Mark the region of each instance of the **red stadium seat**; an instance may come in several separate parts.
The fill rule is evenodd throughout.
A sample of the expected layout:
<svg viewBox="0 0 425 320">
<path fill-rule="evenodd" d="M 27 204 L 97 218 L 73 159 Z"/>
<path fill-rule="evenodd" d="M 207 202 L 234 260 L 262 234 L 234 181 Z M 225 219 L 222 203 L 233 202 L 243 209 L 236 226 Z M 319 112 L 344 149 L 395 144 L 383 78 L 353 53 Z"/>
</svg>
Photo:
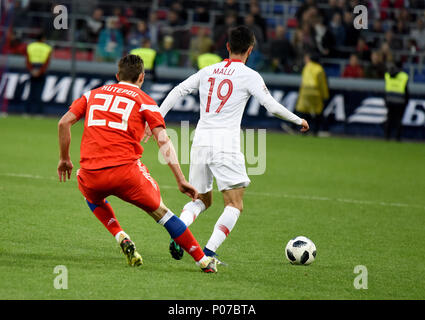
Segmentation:
<svg viewBox="0 0 425 320">
<path fill-rule="evenodd" d="M 55 48 L 52 56 L 54 59 L 58 59 L 69 60 L 71 59 L 71 50 L 68 48 Z"/>
<path fill-rule="evenodd" d="M 72 53 L 70 48 L 58 48 L 54 49 L 52 57 L 55 59 L 70 60 L 72 56 Z M 92 61 L 93 59 L 93 52 L 87 51 L 81 51 L 77 50 L 76 53 L 76 60 L 83 61 Z"/>
</svg>

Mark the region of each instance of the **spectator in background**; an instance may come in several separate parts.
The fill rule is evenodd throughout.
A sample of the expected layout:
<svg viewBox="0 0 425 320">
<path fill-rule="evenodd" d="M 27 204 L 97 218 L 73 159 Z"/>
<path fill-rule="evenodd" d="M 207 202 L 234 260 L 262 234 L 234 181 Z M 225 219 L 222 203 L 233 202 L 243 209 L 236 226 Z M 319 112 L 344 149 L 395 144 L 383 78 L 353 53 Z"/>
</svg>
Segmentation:
<svg viewBox="0 0 425 320">
<path fill-rule="evenodd" d="M 163 37 L 162 45 L 162 49 L 159 55 L 158 56 L 156 65 L 158 66 L 162 66 L 175 67 L 179 66 L 180 58 L 180 53 L 176 50 L 173 48 L 174 40 L 172 36 L 168 35 L 167 35 Z"/>
<path fill-rule="evenodd" d="M 249 12 L 254 18 L 254 23 L 261 28 L 263 41 L 266 42 L 268 37 L 267 36 L 267 24 L 265 19 L 261 16 L 261 12 L 260 7 L 258 3 L 252 1 L 249 8 Z"/>
<path fill-rule="evenodd" d="M 416 27 L 412 29 L 410 33 L 410 37 L 415 40 L 417 45 L 420 50 L 424 50 L 425 48 L 425 25 L 424 20 L 425 19 L 421 18 L 416 21 Z"/>
<path fill-rule="evenodd" d="M 188 19 L 188 15 L 185 8 L 184 7 L 181 0 L 174 0 L 172 3 L 170 10 L 177 14 L 178 20 L 177 18 L 178 22 L 179 25 L 183 25 L 187 23 Z"/>
<path fill-rule="evenodd" d="M 264 62 L 261 50 L 263 49 L 264 44 L 264 40 L 261 29 L 258 25 L 255 24 L 255 20 L 253 14 L 247 14 L 245 17 L 245 25 L 254 32 L 255 40 L 255 44 L 253 49 L 246 63 L 247 66 L 255 70 L 259 70 L 264 66 Z"/>
<path fill-rule="evenodd" d="M 14 1 L 14 15 L 13 24 L 14 28 L 29 27 L 31 23 L 31 19 L 28 19 L 28 13 L 30 8 L 31 2 L 29 1 Z M 6 2 L 0 2 L 0 4 L 1 4 Z"/>
<path fill-rule="evenodd" d="M 245 24 L 248 28 L 252 30 L 254 34 L 256 42 L 256 44 L 254 48 L 258 46 L 258 49 L 261 49 L 264 44 L 265 41 L 264 40 L 263 34 L 261 28 L 256 24 L 254 15 L 249 13 L 245 17 Z"/>
<path fill-rule="evenodd" d="M 113 10 L 113 16 L 118 18 L 117 27 L 118 31 L 119 30 L 125 39 L 127 36 L 131 26 L 129 21 L 126 15 L 128 13 L 127 11 L 124 13 L 122 8 L 120 7 L 115 7 Z"/>
<path fill-rule="evenodd" d="M 172 30 L 174 28 L 178 26 L 182 25 L 182 20 L 181 20 L 179 12 L 174 10 L 170 10 L 167 14 L 167 27 Z"/>
<path fill-rule="evenodd" d="M 204 23 L 208 23 L 210 20 L 209 12 L 211 8 L 212 4 L 210 0 L 197 0 L 199 1 L 195 1 L 195 12 L 194 21 L 197 22 Z"/>
<path fill-rule="evenodd" d="M 337 0 L 337 7 L 342 11 L 346 11 L 348 7 L 347 2 L 347 0 Z"/>
<path fill-rule="evenodd" d="M 372 28 L 371 30 L 373 33 L 384 34 L 385 31 L 381 20 L 377 19 L 375 19 L 372 24 Z"/>
<path fill-rule="evenodd" d="M 344 11 L 339 7 L 338 6 L 338 1 L 336 0 L 328 0 L 328 5 L 330 7 L 325 10 L 325 17 L 326 21 L 331 21 L 335 13 L 338 13 L 342 15 Z"/>
<path fill-rule="evenodd" d="M 357 45 L 360 34 L 359 30 L 355 28 L 353 23 L 354 19 L 353 13 L 350 11 L 344 11 L 343 16 L 343 24 L 345 31 L 345 41 L 344 45 L 347 46 L 354 47 Z"/>
<path fill-rule="evenodd" d="M 130 19 L 131 17 L 131 20 L 136 19 L 141 19 L 147 21 L 149 16 L 149 14 L 152 8 L 152 6 L 141 5 L 141 6 L 138 4 L 145 3 L 145 5 L 147 1 L 143 0 L 142 1 L 138 0 L 129 0 L 125 1 L 125 3 L 126 8 L 124 9 L 125 11 L 125 15 Z M 116 1 L 115 2 L 119 4 L 120 2 Z"/>
<path fill-rule="evenodd" d="M 167 16 L 167 24 L 162 26 L 161 31 L 162 39 L 164 35 L 171 35 L 173 43 L 173 48 L 180 49 L 188 49 L 190 44 L 190 34 L 185 29 L 181 27 L 184 22 L 180 17 L 180 13 L 175 10 L 169 10 Z M 162 41 L 162 45 L 164 44 Z"/>
<path fill-rule="evenodd" d="M 381 20 L 392 19 L 390 20 L 395 20 L 395 12 L 397 12 L 397 10 L 402 9 L 404 6 L 404 0 L 382 0 L 380 5 L 381 11 Z"/>
<path fill-rule="evenodd" d="M 298 25 L 302 27 L 306 25 L 310 26 L 311 28 L 316 20 L 316 16 L 319 14 L 317 7 L 315 6 L 309 6 L 305 8 L 307 9 L 300 11 L 302 12 Z"/>
<path fill-rule="evenodd" d="M 418 46 L 416 40 L 414 39 L 409 39 L 408 42 L 407 46 L 407 50 L 412 54 L 416 54 L 418 50 Z"/>
<path fill-rule="evenodd" d="M 315 50 L 315 46 L 314 41 L 311 35 L 311 29 L 309 25 L 305 24 L 301 30 L 301 28 L 297 28 L 294 33 L 292 40 L 292 48 L 294 52 L 294 62 L 292 68 L 293 72 L 297 73 L 301 72 L 301 70 L 304 64 L 304 56 L 307 52 Z"/>
<path fill-rule="evenodd" d="M 100 33 L 96 51 L 96 59 L 99 61 L 114 62 L 121 57 L 123 52 L 124 42 L 122 33 L 118 29 L 119 25 L 119 21 L 117 17 L 109 17 L 106 21 L 106 27 Z"/>
<path fill-rule="evenodd" d="M 412 17 L 407 8 L 403 8 L 396 13 L 398 13 L 397 18 L 397 22 L 400 21 L 402 21 L 404 24 L 404 28 L 410 29 L 409 28 L 409 25 L 412 21 Z M 409 31 L 411 30 L 407 30 Z"/>
<path fill-rule="evenodd" d="M 396 21 L 396 23 L 393 28 L 394 32 L 397 36 L 401 36 L 406 35 L 410 33 L 410 28 L 409 30 L 408 22 L 400 19 Z"/>
<path fill-rule="evenodd" d="M 208 36 L 208 30 L 210 30 L 206 27 L 199 27 L 197 31 L 197 33 L 196 37 L 192 37 L 190 44 L 190 50 L 189 55 L 192 66 L 197 66 L 197 62 L 198 56 L 205 53 L 212 52 L 211 49 L 213 47 L 213 43 L 212 39 Z"/>
<path fill-rule="evenodd" d="M 295 110 L 305 119 L 311 124 L 311 129 L 314 135 L 318 135 L 318 133 L 321 128 L 323 118 L 322 114 L 324 106 L 324 101 L 329 98 L 329 91 L 325 71 L 318 61 L 318 55 L 311 53 L 304 54 L 305 65 L 302 72 L 300 90 Z"/>
<path fill-rule="evenodd" d="M 26 55 L 26 44 L 22 41 L 21 37 L 17 35 L 15 31 L 11 29 L 9 29 L 7 33 L 5 47 L 4 45 L 3 52 L 1 52 L 5 54 L 18 55 Z"/>
<path fill-rule="evenodd" d="M 43 113 L 43 103 L 41 99 L 42 90 L 44 85 L 47 69 L 49 65 L 52 51 L 52 47 L 46 43 L 46 37 L 44 33 L 42 33 L 37 36 L 37 40 L 29 44 L 26 49 L 26 66 L 30 76 L 30 92 L 25 105 L 25 114 L 37 114 L 39 115 Z"/>
<path fill-rule="evenodd" d="M 139 20 L 136 25 L 134 29 L 130 32 L 127 38 L 127 44 L 129 53 L 132 49 L 138 48 L 143 41 L 150 38 L 149 31 L 148 31 L 146 22 L 142 20 Z"/>
<path fill-rule="evenodd" d="M 131 49 L 130 54 L 138 55 L 143 60 L 144 64 L 144 68 L 146 75 L 152 79 L 154 81 L 156 81 L 156 68 L 155 68 L 157 64 L 157 52 L 156 50 L 152 48 L 150 39 L 146 37 L 142 40 L 140 48 Z"/>
<path fill-rule="evenodd" d="M 158 21 L 158 17 L 156 12 L 152 11 L 149 15 L 149 37 L 151 42 L 152 48 L 157 49 L 158 49 L 159 45 L 158 44 L 160 32 L 160 25 Z"/>
<path fill-rule="evenodd" d="M 198 56 L 197 61 L 197 67 L 199 70 L 208 66 L 218 63 L 222 61 L 222 59 L 219 55 L 215 54 L 213 48 L 213 47 L 212 43 L 208 51 L 203 53 Z"/>
<path fill-rule="evenodd" d="M 371 56 L 370 49 L 364 38 L 360 37 L 357 42 L 356 49 L 357 50 L 355 50 L 359 58 L 363 61 L 369 61 Z"/>
<path fill-rule="evenodd" d="M 383 79 L 385 73 L 386 67 L 384 62 L 383 61 L 382 53 L 378 50 L 374 50 L 371 54 L 371 64 L 365 68 L 365 76 L 366 78 L 375 79 Z"/>
<path fill-rule="evenodd" d="M 400 142 L 402 130 L 402 120 L 409 98 L 408 83 L 409 77 L 407 73 L 402 70 L 402 64 L 398 61 L 396 64 L 392 63 L 389 68 L 388 72 L 385 73 L 385 101 L 387 109 L 387 120 L 385 124 L 385 136 L 388 141 L 392 135 L 392 131 L 396 130 L 396 139 Z"/>
<path fill-rule="evenodd" d="M 308 22 L 310 23 L 305 23 L 301 26 L 302 34 L 302 39 L 305 52 L 309 51 L 308 52 L 316 50 L 316 43 L 315 32 L 312 26 L 312 22 Z M 304 64 L 304 54 L 302 57 Z"/>
<path fill-rule="evenodd" d="M 293 32 L 293 36 L 291 41 L 291 45 L 294 55 L 294 62 L 292 66 L 292 71 L 296 73 L 299 73 L 302 67 L 303 63 L 303 57 L 305 53 L 305 49 L 303 41 L 303 32 L 301 28 L 298 28 Z"/>
<path fill-rule="evenodd" d="M 341 46 L 345 45 L 346 41 L 346 32 L 344 27 L 342 23 L 342 17 L 340 13 L 339 12 L 335 12 L 329 25 L 329 29 L 332 34 L 335 41 L 334 42 L 336 46 Z"/>
<path fill-rule="evenodd" d="M 214 31 L 214 35 L 213 39 L 218 53 L 223 59 L 228 57 L 228 52 L 226 46 L 226 44 L 228 40 L 228 35 L 229 29 L 236 26 L 237 24 L 237 14 L 231 11 L 225 14 L 224 24 L 218 24 Z"/>
<path fill-rule="evenodd" d="M 93 12 L 92 16 L 88 18 L 86 24 L 88 41 L 93 43 L 97 42 L 98 38 L 99 35 L 104 26 L 103 17 L 104 11 L 100 8 L 96 8 Z"/>
<path fill-rule="evenodd" d="M 410 63 L 419 63 L 419 57 L 415 54 L 417 54 L 418 48 L 416 41 L 417 40 L 411 39 L 409 39 L 408 41 L 407 48 L 408 52 L 409 50 L 408 61 Z"/>
<path fill-rule="evenodd" d="M 342 74 L 342 77 L 347 78 L 363 78 L 364 76 L 364 72 L 362 67 L 360 64 L 358 56 L 355 54 L 351 54 L 350 56 L 349 63 L 346 65 L 344 70 Z"/>
<path fill-rule="evenodd" d="M 394 61 L 393 53 L 392 52 L 388 43 L 389 42 L 384 41 L 381 45 L 380 50 L 384 64 L 387 64 Z"/>
<path fill-rule="evenodd" d="M 371 32 L 375 34 L 372 38 L 371 42 L 371 46 L 374 48 L 378 48 L 381 42 L 381 38 L 385 31 L 384 30 L 381 20 L 377 19 L 375 19 L 372 24 L 372 27 Z"/>
<path fill-rule="evenodd" d="M 290 42 L 286 36 L 286 28 L 281 25 L 277 25 L 275 31 L 275 37 L 271 40 L 270 47 L 270 55 L 273 72 L 291 72 L 291 67 L 292 61 L 294 57 L 294 53 Z"/>
<path fill-rule="evenodd" d="M 388 30 L 385 34 L 384 39 L 384 41 L 388 43 L 389 47 L 393 50 L 402 50 L 403 48 L 403 42 L 401 38 L 395 35 L 393 31 L 392 30 Z"/>
<path fill-rule="evenodd" d="M 306 18 L 305 13 L 309 11 L 311 8 L 315 8 L 317 7 L 316 0 L 305 0 L 298 9 L 295 14 L 295 16 L 298 22 L 298 25 L 300 25 L 306 22 Z"/>
<path fill-rule="evenodd" d="M 323 22 L 323 17 L 320 15 L 313 15 L 313 34 L 312 36 L 314 40 L 314 47 L 320 52 L 321 56 L 328 57 L 332 56 L 334 52 L 335 41 L 331 31 L 327 28 Z"/>
<path fill-rule="evenodd" d="M 229 12 L 238 12 L 239 10 L 239 4 L 237 0 L 226 0 L 223 5 L 222 10 L 225 14 Z"/>
</svg>

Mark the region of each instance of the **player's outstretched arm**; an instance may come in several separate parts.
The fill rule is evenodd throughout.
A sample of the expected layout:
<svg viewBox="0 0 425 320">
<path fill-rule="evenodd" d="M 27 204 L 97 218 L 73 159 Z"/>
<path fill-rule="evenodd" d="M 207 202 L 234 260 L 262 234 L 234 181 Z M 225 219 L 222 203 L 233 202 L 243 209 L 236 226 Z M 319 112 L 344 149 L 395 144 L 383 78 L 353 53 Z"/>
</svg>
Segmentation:
<svg viewBox="0 0 425 320">
<path fill-rule="evenodd" d="M 172 108 L 180 97 L 182 96 L 178 87 L 178 86 L 174 88 L 173 88 L 169 94 L 167 96 L 161 105 L 159 109 L 161 114 L 164 119 L 166 115 Z M 145 128 L 144 137 L 143 135 L 142 142 L 147 143 L 151 137 L 153 133 L 150 129 L 148 123 L 146 123 Z"/>
<path fill-rule="evenodd" d="M 71 126 L 78 121 L 77 117 L 73 113 L 69 111 L 59 120 L 58 126 L 58 132 L 60 153 L 60 157 L 57 170 L 59 181 L 64 181 L 65 182 L 67 178 L 70 179 L 73 167 L 69 152 L 71 140 Z"/>
<path fill-rule="evenodd" d="M 171 90 L 160 106 L 161 115 L 165 118 L 166 115 L 172 108 L 180 98 L 185 96 L 193 92 L 194 90 L 199 89 L 201 73 L 203 71 L 201 70 L 196 73 L 192 75 Z"/>
<path fill-rule="evenodd" d="M 255 73 L 252 81 L 248 83 L 248 89 L 251 94 L 272 114 L 276 117 L 281 119 L 286 120 L 295 124 L 301 126 L 300 132 L 305 132 L 309 130 L 309 126 L 306 120 L 302 119 L 286 108 L 274 99 L 267 88 L 262 77 L 257 73 Z"/>
<path fill-rule="evenodd" d="M 162 154 L 168 165 L 173 173 L 175 177 L 180 191 L 188 196 L 194 200 L 198 198 L 198 193 L 196 189 L 186 181 L 186 179 L 181 169 L 174 147 L 171 141 L 168 136 L 165 128 L 161 127 L 156 127 L 151 131 L 156 140 Z"/>
<path fill-rule="evenodd" d="M 299 117 L 290 111 L 282 105 L 279 103 L 269 94 L 269 96 L 264 99 L 262 103 L 266 109 L 276 117 L 280 118 L 281 119 L 289 121 L 300 126 L 302 126 L 301 127 L 300 131 L 304 133 L 305 132 L 309 130 L 309 126 L 306 120 Z"/>
<path fill-rule="evenodd" d="M 178 85 L 172 89 L 162 103 L 159 109 L 161 114 L 164 119 L 166 114 L 171 110 L 180 98 L 185 96 L 190 93 L 194 90 L 199 88 L 200 76 L 200 71 L 197 72 Z M 151 129 L 150 131 L 147 125 L 142 141 L 146 144 L 152 135 Z"/>
</svg>

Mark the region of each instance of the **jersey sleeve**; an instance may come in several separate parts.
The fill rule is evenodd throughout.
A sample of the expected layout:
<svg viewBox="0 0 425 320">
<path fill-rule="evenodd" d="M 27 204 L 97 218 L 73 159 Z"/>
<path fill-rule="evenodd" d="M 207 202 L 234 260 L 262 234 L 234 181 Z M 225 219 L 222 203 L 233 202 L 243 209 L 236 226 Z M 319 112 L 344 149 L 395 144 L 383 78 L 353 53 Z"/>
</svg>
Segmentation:
<svg viewBox="0 0 425 320">
<path fill-rule="evenodd" d="M 163 117 L 170 111 L 175 104 L 179 98 L 191 93 L 196 89 L 199 89 L 200 79 L 200 74 L 202 70 L 200 70 L 179 84 L 179 85 L 172 89 L 160 106 L 160 111 Z"/>
<path fill-rule="evenodd" d="M 157 127 L 161 127 L 165 128 L 166 127 L 164 119 L 162 115 L 161 114 L 160 109 L 153 99 L 149 97 L 143 99 L 141 106 L 139 111 L 141 112 L 143 117 L 146 121 L 148 123 L 149 127 L 151 130 Z"/>
<path fill-rule="evenodd" d="M 253 96 L 271 113 L 275 116 L 284 120 L 289 121 L 298 125 L 302 125 L 302 119 L 290 111 L 274 99 L 270 93 L 262 77 L 256 71 L 252 78 L 247 83 L 249 93 Z"/>
<path fill-rule="evenodd" d="M 78 120 L 85 116 L 87 107 L 88 100 L 90 96 L 90 91 L 88 91 L 82 96 L 74 101 L 69 108 L 69 112 L 70 111 L 76 116 Z"/>
</svg>

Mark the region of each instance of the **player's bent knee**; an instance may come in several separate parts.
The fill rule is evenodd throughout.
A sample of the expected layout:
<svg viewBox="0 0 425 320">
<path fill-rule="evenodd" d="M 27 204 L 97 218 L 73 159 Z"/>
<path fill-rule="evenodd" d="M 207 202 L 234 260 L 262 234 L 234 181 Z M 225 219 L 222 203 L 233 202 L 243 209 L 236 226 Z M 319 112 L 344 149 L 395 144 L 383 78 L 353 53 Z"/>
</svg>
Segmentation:
<svg viewBox="0 0 425 320">
<path fill-rule="evenodd" d="M 212 192 L 210 191 L 208 192 L 203 194 L 199 194 L 198 198 L 204 203 L 206 209 L 210 207 L 212 203 Z"/>
<path fill-rule="evenodd" d="M 242 189 L 235 189 L 227 190 L 223 192 L 224 204 L 225 206 L 229 206 L 233 207 L 237 209 L 241 212 L 243 211 L 243 197 L 244 189 L 240 188 Z"/>
<path fill-rule="evenodd" d="M 148 213 L 157 223 L 169 210 L 164 204 L 161 199 L 161 201 L 159 207 L 155 210 L 151 212 L 148 212 Z"/>
</svg>

